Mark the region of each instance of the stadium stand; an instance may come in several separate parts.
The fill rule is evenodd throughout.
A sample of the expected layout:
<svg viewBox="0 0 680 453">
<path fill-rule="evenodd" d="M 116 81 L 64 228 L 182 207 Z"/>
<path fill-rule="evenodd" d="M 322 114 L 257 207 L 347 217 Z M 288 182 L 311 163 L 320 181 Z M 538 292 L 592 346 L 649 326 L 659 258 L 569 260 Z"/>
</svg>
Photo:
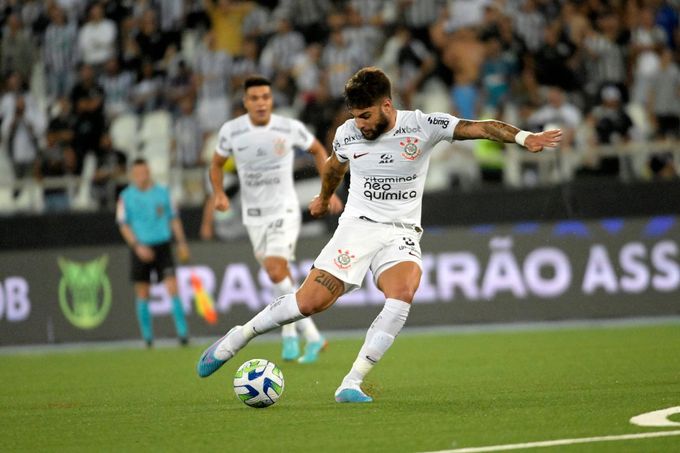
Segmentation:
<svg viewBox="0 0 680 453">
<path fill-rule="evenodd" d="M 680 87 L 678 14 L 671 1 L 619 3 L 506 0 L 368 2 L 353 0 L 324 3 L 324 10 L 310 13 L 304 0 L 283 1 L 181 2 L 152 1 L 140 3 L 84 0 L 68 2 L 9 2 L 0 15 L 3 35 L 22 42 L 1 65 L 4 84 L 0 106 L 1 117 L 12 118 L 17 98 L 25 98 L 26 117 L 36 124 L 48 123 L 32 132 L 39 149 L 34 166 L 26 165 L 12 148 L 9 129 L 2 135 L 3 155 L 0 166 L 3 215 L 45 210 L 38 191 L 61 190 L 68 193 L 70 209 L 110 209 L 112 202 L 93 204 L 85 200 L 91 174 L 84 171 L 88 152 L 98 156 L 97 137 L 109 130 L 115 148 L 131 157 L 147 156 L 158 180 L 170 184 L 183 205 L 200 206 L 206 194 L 199 168 L 182 168 L 182 160 L 173 154 L 173 132 L 182 99 L 191 98 L 199 112 L 199 97 L 216 92 L 230 105 L 218 110 L 232 113 L 223 122 L 240 113 L 240 83 L 248 72 L 264 72 L 272 78 L 278 113 L 303 119 L 328 148 L 336 126 L 346 117 L 337 82 L 339 66 L 349 74 L 363 65 L 380 64 L 393 78 L 396 105 L 507 121 L 538 131 L 548 123 L 573 127 L 573 137 L 562 149 L 544 154 L 540 160 L 518 152 L 513 145 L 502 148 L 457 143 L 437 153 L 426 190 L 473 190 L 491 184 L 514 188 L 546 186 L 593 177 L 643 181 L 677 179 L 680 126 Z M 53 45 L 57 37 L 81 36 L 94 27 L 107 27 L 114 24 L 117 38 L 109 44 L 121 71 L 108 72 L 108 64 L 86 46 L 66 50 Z M 65 163 L 61 174 L 40 174 L 46 155 L 46 136 L 55 131 Z M 83 65 L 90 66 L 96 78 L 90 92 L 73 91 Z M 209 161 L 216 129 L 213 122 L 203 125 L 202 163 Z M 612 126 L 613 110 L 604 97 L 616 99 L 629 126 Z M 568 114 L 550 98 L 557 89 L 577 115 Z M 205 58 L 207 45 L 227 58 Z M 282 48 L 275 59 L 263 49 Z M 226 74 L 227 80 L 212 80 L 210 74 Z M 108 96 L 116 96 L 113 110 L 106 102 Z M 213 63 L 227 66 L 218 68 L 203 67 Z M 70 112 L 58 115 L 65 104 Z M 75 152 L 75 167 L 68 159 Z"/>
</svg>

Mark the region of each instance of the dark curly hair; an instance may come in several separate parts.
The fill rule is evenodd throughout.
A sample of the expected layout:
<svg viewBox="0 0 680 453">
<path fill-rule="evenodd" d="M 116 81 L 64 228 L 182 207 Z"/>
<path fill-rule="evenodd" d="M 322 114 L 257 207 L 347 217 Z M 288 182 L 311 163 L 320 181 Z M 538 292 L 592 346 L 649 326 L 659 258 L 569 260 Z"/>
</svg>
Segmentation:
<svg viewBox="0 0 680 453">
<path fill-rule="evenodd" d="M 383 71 L 375 67 L 367 67 L 358 71 L 349 79 L 345 85 L 345 99 L 347 106 L 351 109 L 356 108 L 361 109 L 373 106 L 384 98 L 391 98 L 391 84 L 389 79 Z"/>
</svg>

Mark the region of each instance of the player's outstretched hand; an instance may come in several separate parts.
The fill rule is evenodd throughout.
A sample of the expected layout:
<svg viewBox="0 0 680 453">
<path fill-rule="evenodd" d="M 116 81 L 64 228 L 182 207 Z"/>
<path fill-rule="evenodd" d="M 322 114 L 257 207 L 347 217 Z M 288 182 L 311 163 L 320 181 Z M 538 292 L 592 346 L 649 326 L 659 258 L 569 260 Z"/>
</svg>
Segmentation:
<svg viewBox="0 0 680 453">
<path fill-rule="evenodd" d="M 134 251 L 139 259 L 145 263 L 152 262 L 155 256 L 153 249 L 145 245 L 137 244 L 134 249 Z"/>
<path fill-rule="evenodd" d="M 330 201 L 322 199 L 319 195 L 316 195 L 309 204 L 309 208 L 310 212 L 313 217 L 322 217 L 328 213 L 330 206 Z"/>
<path fill-rule="evenodd" d="M 188 246 L 186 242 L 182 242 L 178 243 L 178 259 L 180 263 L 185 264 L 189 262 L 190 258 L 190 252 Z"/>
<path fill-rule="evenodd" d="M 539 133 L 528 135 L 524 143 L 527 150 L 534 153 L 542 151 L 544 147 L 557 147 L 562 137 L 562 131 L 558 128 L 553 130 L 549 130 Z"/>
<path fill-rule="evenodd" d="M 215 194 L 213 201 L 214 201 L 214 206 L 216 210 L 224 212 L 230 209 L 230 203 L 228 198 L 224 192 L 222 192 L 220 193 Z"/>
<path fill-rule="evenodd" d="M 341 200 L 337 195 L 333 194 L 330 200 L 329 207 L 329 212 L 332 214 L 338 214 L 343 210 L 344 206 L 343 202 Z"/>
</svg>

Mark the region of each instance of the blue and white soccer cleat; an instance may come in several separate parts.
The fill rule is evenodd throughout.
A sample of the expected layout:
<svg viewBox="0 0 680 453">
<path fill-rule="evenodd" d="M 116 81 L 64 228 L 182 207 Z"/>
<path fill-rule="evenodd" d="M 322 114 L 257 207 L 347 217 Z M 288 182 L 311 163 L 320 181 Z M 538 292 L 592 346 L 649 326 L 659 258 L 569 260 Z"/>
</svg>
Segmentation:
<svg viewBox="0 0 680 453">
<path fill-rule="evenodd" d="M 224 336 L 211 345 L 210 347 L 203 352 L 197 364 L 197 372 L 199 376 L 203 378 L 209 376 L 219 369 L 225 363 L 234 356 L 237 351 L 232 351 L 227 347 L 226 349 L 229 355 L 224 359 L 220 359 L 215 356 L 215 352 L 219 346 L 228 340 L 229 335 L 242 326 L 235 326 Z"/>
<path fill-rule="evenodd" d="M 305 351 L 303 355 L 298 359 L 298 363 L 305 364 L 313 363 L 317 361 L 321 351 L 325 350 L 328 344 L 327 340 L 322 337 L 319 341 L 312 342 L 308 342 L 305 347 Z"/>
<path fill-rule="evenodd" d="M 300 356 L 299 340 L 297 336 L 284 336 L 282 343 L 282 359 L 285 361 L 292 361 L 298 358 L 299 354 Z"/>
<path fill-rule="evenodd" d="M 336 391 L 335 398 L 336 402 L 341 403 L 369 403 L 373 401 L 371 397 L 367 395 L 359 388 L 345 387 L 347 388 L 341 388 Z"/>
</svg>

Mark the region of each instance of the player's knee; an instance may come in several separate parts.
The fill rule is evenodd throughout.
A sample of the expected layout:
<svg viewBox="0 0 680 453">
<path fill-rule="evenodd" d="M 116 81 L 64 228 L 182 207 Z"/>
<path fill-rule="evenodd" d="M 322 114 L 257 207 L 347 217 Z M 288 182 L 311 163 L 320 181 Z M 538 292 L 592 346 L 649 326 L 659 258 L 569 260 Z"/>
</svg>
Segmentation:
<svg viewBox="0 0 680 453">
<path fill-rule="evenodd" d="M 284 280 L 288 275 L 288 270 L 286 265 L 282 263 L 274 262 L 276 263 L 264 263 L 265 272 L 266 272 L 270 280 L 274 283 L 278 283 Z"/>
<path fill-rule="evenodd" d="M 143 283 L 139 282 L 134 284 L 135 296 L 139 299 L 148 300 L 150 296 L 150 287 L 148 283 Z"/>
<path fill-rule="evenodd" d="M 319 312 L 323 311 L 330 305 L 330 301 L 326 298 L 316 294 L 314 295 L 298 295 L 297 298 L 298 307 L 301 313 L 305 316 L 309 316 Z"/>
<path fill-rule="evenodd" d="M 414 297 L 417 290 L 417 286 L 407 284 L 403 284 L 391 289 L 390 291 L 386 292 L 386 297 L 403 301 L 408 303 L 412 302 Z"/>
<path fill-rule="evenodd" d="M 173 296 L 177 294 L 177 282 L 175 278 L 173 277 L 167 277 L 164 282 L 167 290 L 170 295 Z"/>
</svg>

